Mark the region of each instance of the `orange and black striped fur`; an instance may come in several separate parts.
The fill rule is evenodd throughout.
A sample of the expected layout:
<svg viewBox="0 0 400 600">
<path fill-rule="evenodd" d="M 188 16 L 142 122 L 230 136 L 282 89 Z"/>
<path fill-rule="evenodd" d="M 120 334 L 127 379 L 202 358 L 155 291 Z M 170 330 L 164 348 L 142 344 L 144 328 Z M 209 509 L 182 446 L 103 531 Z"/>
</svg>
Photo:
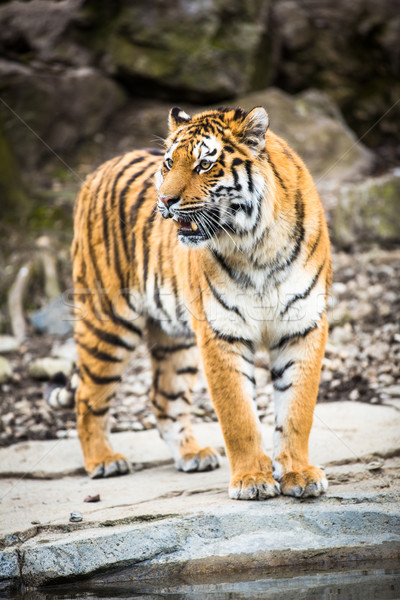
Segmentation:
<svg viewBox="0 0 400 600">
<path fill-rule="evenodd" d="M 323 211 L 308 169 L 287 144 L 268 129 L 268 115 L 262 107 L 246 113 L 240 109 L 216 109 L 190 117 L 178 108 L 170 112 L 170 133 L 164 151 L 135 151 L 107 162 L 85 181 L 75 211 L 75 236 L 72 248 L 76 311 L 75 337 L 79 352 L 79 384 L 76 394 L 78 429 L 86 470 L 93 478 L 127 473 L 129 461 L 112 449 L 107 438 L 107 415 L 117 386 L 132 351 L 145 338 L 152 357 L 153 381 L 151 400 L 159 431 L 171 450 L 177 468 L 184 471 L 216 469 L 220 458 L 212 448 L 199 446 L 190 425 L 191 393 L 201 358 L 213 403 L 221 425 L 231 468 L 230 497 L 237 499 L 263 499 L 281 493 L 297 497 L 318 496 L 328 488 L 323 471 L 309 464 L 308 444 L 327 333 L 326 302 L 331 276 L 330 244 Z M 254 353 L 260 347 L 270 351 L 276 418 L 273 461 L 264 453 L 255 404 Z"/>
</svg>

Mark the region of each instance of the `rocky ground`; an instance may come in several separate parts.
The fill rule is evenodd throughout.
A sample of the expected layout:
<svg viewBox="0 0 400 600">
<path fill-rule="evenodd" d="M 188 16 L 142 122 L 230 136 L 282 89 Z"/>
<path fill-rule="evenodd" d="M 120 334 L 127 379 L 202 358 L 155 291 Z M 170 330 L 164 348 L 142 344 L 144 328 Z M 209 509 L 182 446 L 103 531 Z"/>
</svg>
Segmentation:
<svg viewBox="0 0 400 600">
<path fill-rule="evenodd" d="M 400 277 L 400 249 L 374 249 L 364 252 L 350 253 L 334 252 L 334 278 L 329 313 L 331 332 L 325 356 L 318 402 L 328 402 L 342 400 L 399 406 L 400 392 L 400 331 L 399 327 L 400 299 L 398 288 Z M 37 334 L 29 337 L 27 341 L 16 350 L 2 356 L 3 371 L 6 360 L 12 372 L 1 385 L 0 398 L 0 445 L 5 446 L 21 441 L 76 437 L 74 410 L 70 409 L 52 410 L 43 398 L 44 381 L 38 380 L 33 367 L 37 358 L 61 355 L 68 371 L 74 353 L 70 336 L 62 338 Z M 145 347 L 141 347 L 135 354 L 118 392 L 111 414 L 111 428 L 112 432 L 149 429 L 156 427 L 149 405 L 148 398 L 151 381 L 150 365 Z M 261 421 L 270 422 L 273 414 L 272 387 L 269 376 L 267 355 L 259 355 L 257 362 L 258 409 Z M 209 422 L 217 420 L 206 390 L 204 378 L 200 376 L 194 393 L 193 422 Z"/>
</svg>

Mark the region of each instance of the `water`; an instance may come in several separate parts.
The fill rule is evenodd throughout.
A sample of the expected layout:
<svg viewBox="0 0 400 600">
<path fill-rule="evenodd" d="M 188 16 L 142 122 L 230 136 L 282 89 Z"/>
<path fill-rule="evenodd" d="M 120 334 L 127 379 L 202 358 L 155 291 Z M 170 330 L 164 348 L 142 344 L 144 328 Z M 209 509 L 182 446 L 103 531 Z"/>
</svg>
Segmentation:
<svg viewBox="0 0 400 600">
<path fill-rule="evenodd" d="M 27 591 L 5 597 L 21 600 L 31 598 L 38 600 L 76 600 L 81 599 L 104 600 L 110 599 L 179 600 L 332 600 L 400 600 L 400 564 L 386 561 L 371 564 L 357 564 L 356 568 L 346 568 L 317 571 L 289 569 L 232 573 L 218 576 L 185 578 L 178 580 L 160 580 L 156 579 L 135 581 L 132 569 L 112 574 L 113 581 L 107 581 L 107 576 L 82 582 L 61 584 L 57 586 L 43 588 L 39 591 Z"/>
</svg>

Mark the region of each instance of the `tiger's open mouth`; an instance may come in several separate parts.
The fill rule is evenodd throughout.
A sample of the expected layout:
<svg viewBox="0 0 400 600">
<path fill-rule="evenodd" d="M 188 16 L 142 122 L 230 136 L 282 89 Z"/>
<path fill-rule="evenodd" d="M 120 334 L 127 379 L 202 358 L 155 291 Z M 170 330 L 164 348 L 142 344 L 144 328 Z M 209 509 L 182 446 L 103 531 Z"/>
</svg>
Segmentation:
<svg viewBox="0 0 400 600">
<path fill-rule="evenodd" d="M 174 224 L 178 230 L 178 234 L 186 237 L 197 238 L 204 238 L 205 235 L 201 228 L 192 220 L 190 220 L 190 217 L 183 217 L 180 215 L 175 215 L 171 218 Z"/>
</svg>

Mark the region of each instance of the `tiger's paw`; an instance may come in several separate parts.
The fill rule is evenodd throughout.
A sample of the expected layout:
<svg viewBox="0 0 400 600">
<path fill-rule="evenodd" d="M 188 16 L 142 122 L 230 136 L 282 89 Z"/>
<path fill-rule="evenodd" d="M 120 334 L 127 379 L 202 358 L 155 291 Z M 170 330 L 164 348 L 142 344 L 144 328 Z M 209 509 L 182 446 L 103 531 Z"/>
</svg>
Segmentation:
<svg viewBox="0 0 400 600">
<path fill-rule="evenodd" d="M 85 467 L 91 479 L 94 479 L 117 476 L 124 475 L 130 472 L 130 465 L 126 457 L 121 454 L 111 454 L 104 457 L 98 462 L 92 461 Z"/>
<path fill-rule="evenodd" d="M 242 500 L 262 500 L 279 495 L 281 492 L 279 483 L 272 478 L 272 473 L 267 473 L 260 471 L 256 471 L 252 473 L 246 473 L 232 477 L 229 488 L 229 496 L 231 499 Z"/>
<path fill-rule="evenodd" d="M 220 466 L 220 458 L 218 453 L 211 447 L 205 447 L 197 452 L 184 454 L 176 464 L 176 469 L 186 472 L 204 471 L 213 470 Z"/>
<path fill-rule="evenodd" d="M 311 466 L 301 471 L 291 471 L 283 475 L 280 483 L 282 492 L 285 495 L 289 495 L 298 498 L 313 497 L 317 497 L 326 492 L 328 488 L 328 482 L 322 469 Z"/>
</svg>

